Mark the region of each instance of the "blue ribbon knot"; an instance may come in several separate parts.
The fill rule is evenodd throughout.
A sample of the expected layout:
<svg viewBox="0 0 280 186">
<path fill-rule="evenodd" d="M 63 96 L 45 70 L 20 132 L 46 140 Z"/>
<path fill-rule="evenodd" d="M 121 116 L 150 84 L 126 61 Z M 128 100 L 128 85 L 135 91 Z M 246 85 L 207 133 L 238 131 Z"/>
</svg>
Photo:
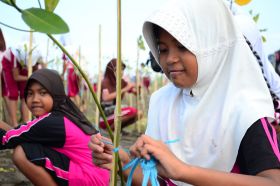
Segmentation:
<svg viewBox="0 0 280 186">
<path fill-rule="evenodd" d="M 140 163 L 143 173 L 143 177 L 142 186 L 146 186 L 147 185 L 149 180 L 151 181 L 151 185 L 154 186 L 159 186 L 159 183 L 157 179 L 157 170 L 156 168 L 157 160 L 153 157 L 152 156 L 150 160 L 147 160 L 143 158 L 136 158 L 131 161 L 123 167 L 123 170 L 125 170 L 129 168 L 130 167 L 132 167 L 128 177 L 126 185 L 129 186 L 133 185 L 132 184 L 132 180 L 133 174 L 138 164 Z"/>
</svg>

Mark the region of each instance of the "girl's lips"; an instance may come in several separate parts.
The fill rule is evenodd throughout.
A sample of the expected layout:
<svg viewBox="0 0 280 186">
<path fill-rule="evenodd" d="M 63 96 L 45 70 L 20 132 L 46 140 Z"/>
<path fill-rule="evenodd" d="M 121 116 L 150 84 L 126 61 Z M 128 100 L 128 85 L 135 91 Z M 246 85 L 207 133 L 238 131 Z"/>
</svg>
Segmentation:
<svg viewBox="0 0 280 186">
<path fill-rule="evenodd" d="M 184 71 L 185 70 L 173 70 L 175 71 L 170 71 L 169 74 L 171 77 L 175 77 L 182 74 Z"/>
<path fill-rule="evenodd" d="M 42 109 L 42 107 L 38 106 L 32 106 L 31 109 L 33 111 L 37 111 Z"/>
</svg>

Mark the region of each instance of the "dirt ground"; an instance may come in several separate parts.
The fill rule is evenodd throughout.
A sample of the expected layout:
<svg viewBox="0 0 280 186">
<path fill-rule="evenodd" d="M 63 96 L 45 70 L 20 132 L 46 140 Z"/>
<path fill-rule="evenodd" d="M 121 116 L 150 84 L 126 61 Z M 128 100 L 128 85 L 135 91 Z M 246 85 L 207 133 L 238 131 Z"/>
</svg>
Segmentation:
<svg viewBox="0 0 280 186">
<path fill-rule="evenodd" d="M 11 160 L 12 150 L 3 150 L 1 151 L 0 152 L 0 186 L 32 186 L 32 185 L 28 180 L 27 178 L 22 175 L 14 165 Z M 138 134 L 132 132 L 128 135 L 124 136 L 122 136 L 121 141 L 121 146 L 124 148 L 128 148 L 136 139 L 138 135 Z"/>
</svg>

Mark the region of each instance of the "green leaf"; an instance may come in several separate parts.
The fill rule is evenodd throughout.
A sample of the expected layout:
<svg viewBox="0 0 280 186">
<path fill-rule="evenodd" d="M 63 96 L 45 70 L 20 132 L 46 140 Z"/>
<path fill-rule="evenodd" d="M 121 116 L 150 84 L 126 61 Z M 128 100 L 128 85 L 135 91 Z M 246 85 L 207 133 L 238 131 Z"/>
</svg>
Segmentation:
<svg viewBox="0 0 280 186">
<path fill-rule="evenodd" d="M 262 37 L 262 40 L 265 44 L 266 40 L 266 39 L 263 35 Z"/>
<path fill-rule="evenodd" d="M 12 6 L 12 5 L 11 1 L 13 0 L 1 0 L 1 2 L 2 2 L 11 6 Z M 14 3 L 16 3 L 16 0 L 14 0 Z"/>
<path fill-rule="evenodd" d="M 60 0 L 46 0 L 44 1 L 45 3 L 45 10 L 50 11 L 48 12 L 53 12 L 57 5 L 59 1 Z"/>
<path fill-rule="evenodd" d="M 250 10 L 249 13 L 251 16 L 253 14 L 253 10 Z"/>
<path fill-rule="evenodd" d="M 266 32 L 268 30 L 266 29 L 259 29 L 260 32 Z"/>
<path fill-rule="evenodd" d="M 38 32 L 40 32 L 50 34 L 60 34 L 69 32 L 69 28 L 67 24 L 57 15 L 51 12 L 42 9 L 36 8 L 31 8 L 22 11 L 22 17 L 25 23 L 32 29 Z"/>
<path fill-rule="evenodd" d="M 259 15 L 261 14 L 256 14 L 253 18 L 253 20 L 257 23 L 259 19 Z"/>
<path fill-rule="evenodd" d="M 141 35 L 140 35 L 137 41 L 138 47 L 140 49 L 145 50 L 145 48 L 143 40 Z"/>
</svg>

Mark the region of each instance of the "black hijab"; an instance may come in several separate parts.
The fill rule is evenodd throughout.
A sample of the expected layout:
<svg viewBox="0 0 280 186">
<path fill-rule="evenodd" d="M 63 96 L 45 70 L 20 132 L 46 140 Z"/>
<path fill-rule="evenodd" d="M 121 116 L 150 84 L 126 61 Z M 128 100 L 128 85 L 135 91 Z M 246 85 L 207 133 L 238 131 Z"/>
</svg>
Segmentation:
<svg viewBox="0 0 280 186">
<path fill-rule="evenodd" d="M 87 134 L 94 134 L 98 132 L 91 124 L 87 118 L 85 116 L 66 94 L 65 95 L 64 86 L 62 80 L 58 72 L 54 70 L 46 69 L 41 69 L 36 71 L 32 74 L 28 80 L 25 88 L 24 93 L 25 101 L 27 97 L 27 91 L 29 86 L 32 81 L 35 81 L 41 84 L 49 92 L 53 99 L 53 105 L 52 112 L 55 113 L 60 113 L 64 115 L 80 128 L 82 130 Z"/>
</svg>

